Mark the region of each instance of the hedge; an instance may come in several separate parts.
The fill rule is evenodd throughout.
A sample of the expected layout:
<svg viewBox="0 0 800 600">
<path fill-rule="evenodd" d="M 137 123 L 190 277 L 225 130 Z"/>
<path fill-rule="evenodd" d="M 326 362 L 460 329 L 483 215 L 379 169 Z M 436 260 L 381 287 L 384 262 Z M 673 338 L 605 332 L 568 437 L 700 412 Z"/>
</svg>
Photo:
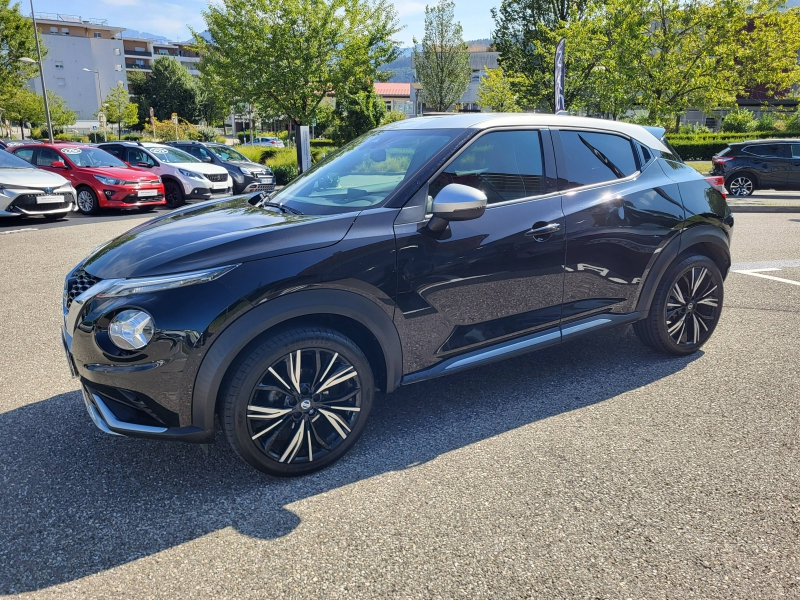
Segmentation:
<svg viewBox="0 0 800 600">
<path fill-rule="evenodd" d="M 728 133 L 712 134 L 702 134 L 693 136 L 679 135 L 668 135 L 668 140 L 683 160 L 709 161 L 717 154 L 726 148 L 731 143 L 735 143 L 758 139 L 779 138 L 800 138 L 800 133 L 796 132 L 756 132 L 737 134 Z"/>
</svg>

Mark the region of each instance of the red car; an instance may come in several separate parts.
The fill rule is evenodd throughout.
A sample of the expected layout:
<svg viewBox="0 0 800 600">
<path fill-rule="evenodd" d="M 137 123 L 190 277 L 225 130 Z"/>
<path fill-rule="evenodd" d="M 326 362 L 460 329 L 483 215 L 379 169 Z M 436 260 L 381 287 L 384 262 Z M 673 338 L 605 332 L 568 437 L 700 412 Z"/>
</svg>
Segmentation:
<svg viewBox="0 0 800 600">
<path fill-rule="evenodd" d="M 134 168 L 107 152 L 93 146 L 78 144 L 36 144 L 15 146 L 10 149 L 12 153 L 35 166 L 61 175 L 69 180 L 77 192 L 77 202 L 79 210 L 85 214 L 95 214 L 102 208 L 137 208 L 143 211 L 152 210 L 155 206 L 167 204 L 164 195 L 164 187 L 159 177 L 143 169 Z"/>
</svg>

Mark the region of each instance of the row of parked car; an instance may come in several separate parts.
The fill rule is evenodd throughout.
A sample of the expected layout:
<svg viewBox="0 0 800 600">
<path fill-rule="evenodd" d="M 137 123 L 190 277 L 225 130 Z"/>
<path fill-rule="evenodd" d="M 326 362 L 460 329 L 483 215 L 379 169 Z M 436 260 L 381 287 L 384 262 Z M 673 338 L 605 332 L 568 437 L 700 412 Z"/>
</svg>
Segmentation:
<svg viewBox="0 0 800 600">
<path fill-rule="evenodd" d="M 177 207 L 192 199 L 203 200 L 234 194 L 274 190 L 275 178 L 269 168 L 253 162 L 234 149 L 222 144 L 187 141 L 169 142 L 165 144 L 117 141 L 97 144 L 20 142 L 8 144 L 0 154 L 0 217 L 23 217 L 40 215 L 49 219 L 59 219 L 75 209 L 90 216 L 108 208 L 150 211 L 159 205 Z"/>
</svg>

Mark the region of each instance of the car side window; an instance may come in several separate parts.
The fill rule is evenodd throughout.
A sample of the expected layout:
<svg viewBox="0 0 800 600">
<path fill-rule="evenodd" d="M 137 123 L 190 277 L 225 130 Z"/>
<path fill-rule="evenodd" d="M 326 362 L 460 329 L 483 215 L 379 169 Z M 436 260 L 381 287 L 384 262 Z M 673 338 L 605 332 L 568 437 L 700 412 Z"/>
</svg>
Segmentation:
<svg viewBox="0 0 800 600">
<path fill-rule="evenodd" d="M 568 187 L 571 188 L 611 181 L 630 176 L 638 170 L 632 144 L 628 139 L 618 135 L 583 131 L 571 131 L 561 130 L 559 134 L 567 169 Z"/>
<path fill-rule="evenodd" d="M 30 163 L 32 162 L 33 154 L 34 153 L 33 149 L 22 149 L 17 151 L 13 153 L 20 158 Z"/>
<path fill-rule="evenodd" d="M 190 154 L 201 160 L 203 160 L 210 155 L 204 148 L 196 147 L 190 147 L 189 150 Z"/>
<path fill-rule="evenodd" d="M 43 148 L 38 151 L 36 159 L 36 166 L 44 166 L 48 167 L 54 162 L 62 160 L 58 153 L 53 150 L 47 148 Z"/>
<path fill-rule="evenodd" d="M 790 156 L 791 154 L 791 158 L 796 159 L 800 158 L 800 144 L 791 144 L 790 147 L 791 151 Z"/>
<path fill-rule="evenodd" d="M 744 152 L 754 155 L 766 158 L 781 158 L 785 156 L 784 152 L 783 152 L 785 144 L 758 144 L 760 145 L 749 146 L 743 149 Z"/>
<path fill-rule="evenodd" d="M 135 166 L 141 163 L 145 163 L 151 165 L 155 164 L 152 158 L 145 152 L 139 149 L 133 148 L 128 149 L 129 164 Z"/>
<path fill-rule="evenodd" d="M 116 146 L 103 146 L 102 149 L 107 152 L 108 152 L 121 160 L 124 160 L 123 151 L 122 147 Z"/>
<path fill-rule="evenodd" d="M 533 130 L 515 131 L 492 132 L 478 138 L 431 183 L 429 194 L 433 199 L 447 184 L 456 183 L 472 187 L 484 191 L 490 204 L 545 194 L 545 183 L 540 132 Z"/>
</svg>

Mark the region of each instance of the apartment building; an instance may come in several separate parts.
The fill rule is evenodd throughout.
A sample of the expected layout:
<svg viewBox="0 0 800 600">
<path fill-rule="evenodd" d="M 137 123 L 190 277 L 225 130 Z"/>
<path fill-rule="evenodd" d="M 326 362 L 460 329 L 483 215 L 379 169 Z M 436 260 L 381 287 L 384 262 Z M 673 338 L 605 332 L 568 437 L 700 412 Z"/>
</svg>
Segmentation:
<svg viewBox="0 0 800 600">
<path fill-rule="evenodd" d="M 64 98 L 71 110 L 76 111 L 78 120 L 73 128 L 82 131 L 92 130 L 99 125 L 96 115 L 101 104 L 100 97 L 105 98 L 111 88 L 121 82 L 127 89 L 128 83 L 127 74 L 133 71 L 151 72 L 154 59 L 160 56 L 173 56 L 194 75 L 200 75 L 197 65 L 201 57 L 190 49 L 191 42 L 170 42 L 145 38 L 123 37 L 126 27 L 110 26 L 106 20 L 87 18 L 74 15 L 47 13 L 36 13 L 37 27 L 47 48 L 47 56 L 43 62 L 43 71 L 47 88 Z M 37 77 L 29 82 L 30 87 L 41 95 L 41 80 Z"/>
</svg>

